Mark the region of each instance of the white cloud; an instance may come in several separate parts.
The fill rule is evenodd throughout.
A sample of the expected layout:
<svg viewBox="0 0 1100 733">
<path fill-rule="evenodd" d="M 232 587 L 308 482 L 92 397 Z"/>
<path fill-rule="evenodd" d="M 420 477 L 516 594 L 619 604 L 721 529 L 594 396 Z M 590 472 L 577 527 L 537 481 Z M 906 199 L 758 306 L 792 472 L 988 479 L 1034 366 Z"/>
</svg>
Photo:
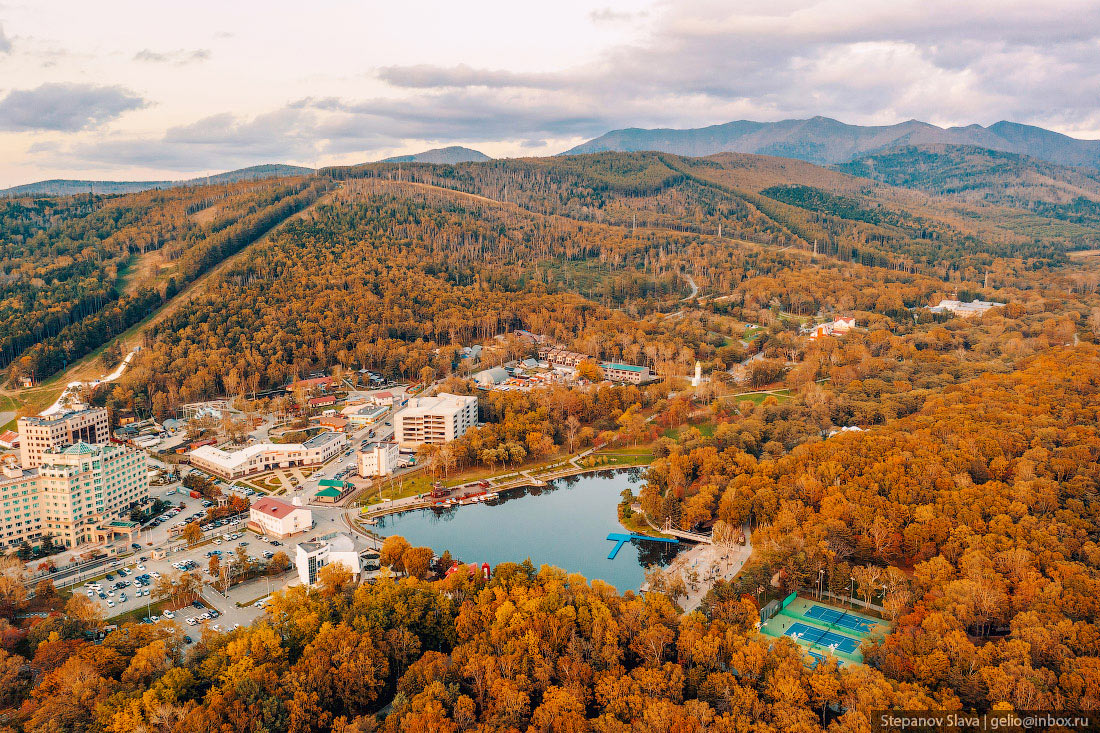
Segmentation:
<svg viewBox="0 0 1100 733">
<path fill-rule="evenodd" d="M 146 104 L 145 100 L 120 86 L 99 86 L 88 84 L 58 83 L 46 83 L 34 89 L 10 91 L 0 102 L 0 129 L 11 131 L 50 131 L 73 132 L 95 128 L 115 119 L 125 112 L 140 108 Z"/>
</svg>

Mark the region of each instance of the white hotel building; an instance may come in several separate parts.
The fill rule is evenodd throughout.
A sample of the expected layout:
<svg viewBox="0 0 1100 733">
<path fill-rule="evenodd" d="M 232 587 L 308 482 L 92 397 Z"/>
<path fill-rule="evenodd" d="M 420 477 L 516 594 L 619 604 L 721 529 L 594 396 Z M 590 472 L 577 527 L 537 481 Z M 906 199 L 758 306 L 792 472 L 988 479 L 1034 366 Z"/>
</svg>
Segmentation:
<svg viewBox="0 0 1100 733">
<path fill-rule="evenodd" d="M 478 401 L 476 396 L 465 396 L 442 393 L 433 397 L 410 398 L 406 407 L 394 416 L 394 440 L 402 447 L 415 447 L 425 443 L 432 444 L 442 444 L 460 438 L 469 428 L 476 425 L 478 416 Z"/>
<path fill-rule="evenodd" d="M 357 455 L 358 471 L 361 477 L 389 476 L 396 467 L 399 455 L 399 449 L 396 442 L 384 441 L 369 444 L 364 450 L 359 451 Z"/>
<path fill-rule="evenodd" d="M 324 432 L 302 443 L 281 444 L 263 443 L 245 447 L 237 451 L 228 452 L 212 446 L 201 446 L 189 454 L 191 465 L 226 480 L 231 480 L 280 468 L 321 465 L 338 454 L 347 446 L 347 437 L 342 433 Z"/>
</svg>

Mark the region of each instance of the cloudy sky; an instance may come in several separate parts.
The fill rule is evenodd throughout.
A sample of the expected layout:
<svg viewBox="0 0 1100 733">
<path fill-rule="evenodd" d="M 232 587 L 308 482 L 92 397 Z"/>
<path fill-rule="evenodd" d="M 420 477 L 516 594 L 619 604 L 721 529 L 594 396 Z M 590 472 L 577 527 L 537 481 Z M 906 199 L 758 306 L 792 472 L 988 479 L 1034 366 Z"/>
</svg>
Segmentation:
<svg viewBox="0 0 1100 733">
<path fill-rule="evenodd" d="M 739 119 L 771 120 L 824 115 L 855 124 L 888 124 L 915 118 L 942 125 L 989 124 L 1004 119 L 1040 125 L 1079 137 L 1100 138 L 1100 4 L 1094 0 L 950 0 L 759 0 L 636 2 L 386 0 L 230 1 L 0 0 L 0 187 L 47 178 L 150 179 L 187 177 L 269 161 L 316 165 L 357 162 L 444 145 L 465 144 L 496 156 L 552 154 L 619 126 L 693 127 Z"/>
</svg>

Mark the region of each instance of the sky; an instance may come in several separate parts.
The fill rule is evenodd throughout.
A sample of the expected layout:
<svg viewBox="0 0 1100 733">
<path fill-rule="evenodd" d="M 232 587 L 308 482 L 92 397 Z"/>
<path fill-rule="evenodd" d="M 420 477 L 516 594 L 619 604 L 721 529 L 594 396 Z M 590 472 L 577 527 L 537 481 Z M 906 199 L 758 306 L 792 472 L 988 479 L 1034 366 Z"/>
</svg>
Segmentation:
<svg viewBox="0 0 1100 733">
<path fill-rule="evenodd" d="M 184 178 L 273 161 L 315 166 L 363 162 L 448 145 L 467 145 L 496 157 L 555 154 L 612 129 L 624 127 L 695 127 L 741 119 L 768 121 L 824 115 L 852 124 L 891 124 L 915 118 L 943 126 L 1014 120 L 1085 138 L 1100 138 L 1100 1 L 951 0 L 678 0 L 651 2 L 523 2 L 412 0 L 402 2 L 239 0 L 168 2 L 0 0 L 0 187 L 49 178 L 136 180 Z"/>
</svg>

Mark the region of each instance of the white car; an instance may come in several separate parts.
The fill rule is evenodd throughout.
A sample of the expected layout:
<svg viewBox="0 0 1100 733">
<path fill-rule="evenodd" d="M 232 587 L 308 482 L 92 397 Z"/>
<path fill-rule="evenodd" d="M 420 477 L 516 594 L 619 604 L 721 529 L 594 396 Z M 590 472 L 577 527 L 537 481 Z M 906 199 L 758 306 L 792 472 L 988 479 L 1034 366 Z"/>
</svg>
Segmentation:
<svg viewBox="0 0 1100 733">
<path fill-rule="evenodd" d="M 154 615 L 150 617 L 150 619 L 153 623 L 157 623 L 160 620 L 158 615 Z"/>
<path fill-rule="evenodd" d="M 174 619 L 175 615 L 174 612 L 170 611 L 171 610 L 167 610 L 163 612 L 163 617 L 169 619 Z"/>
<path fill-rule="evenodd" d="M 115 605 L 114 601 L 112 600 L 108 600 L 107 603 L 108 607 L 113 608 Z"/>
<path fill-rule="evenodd" d="M 149 574 L 155 579 L 159 579 L 161 576 L 158 572 L 154 571 L 153 571 Z"/>
<path fill-rule="evenodd" d="M 136 568 L 137 571 L 143 572 L 146 570 L 145 569 L 144 565 L 139 564 Z"/>
</svg>

